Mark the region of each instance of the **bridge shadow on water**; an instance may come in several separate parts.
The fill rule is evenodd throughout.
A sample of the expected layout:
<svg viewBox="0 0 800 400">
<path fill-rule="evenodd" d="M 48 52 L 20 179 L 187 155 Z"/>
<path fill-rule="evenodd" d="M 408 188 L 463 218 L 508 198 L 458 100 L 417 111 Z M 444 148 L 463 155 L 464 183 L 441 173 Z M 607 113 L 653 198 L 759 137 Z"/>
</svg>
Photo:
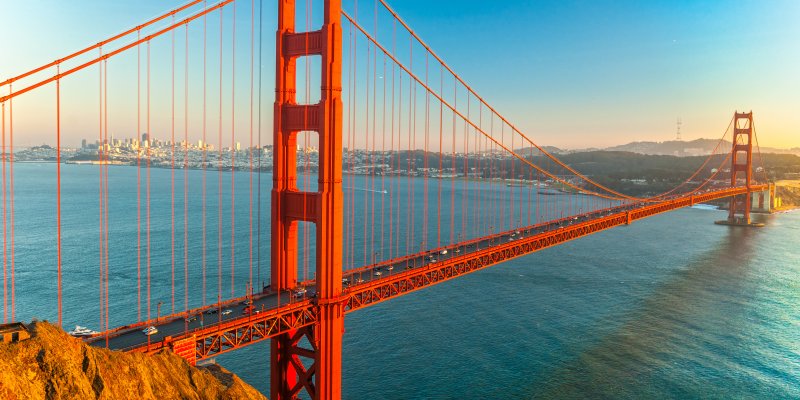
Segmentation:
<svg viewBox="0 0 800 400">
<path fill-rule="evenodd" d="M 621 325 L 588 347 L 574 352 L 577 356 L 551 368 L 551 372 L 539 377 L 520 393 L 522 398 L 738 398 L 743 396 L 772 397 L 778 393 L 762 383 L 781 373 L 764 364 L 764 355 L 748 356 L 761 350 L 749 345 L 762 339 L 752 337 L 758 333 L 745 328 L 755 324 L 752 302 L 758 291 L 754 259 L 758 253 L 756 248 L 764 235 L 762 230 L 730 227 L 724 237 L 719 248 L 696 256 L 655 289 L 625 317 Z"/>
</svg>

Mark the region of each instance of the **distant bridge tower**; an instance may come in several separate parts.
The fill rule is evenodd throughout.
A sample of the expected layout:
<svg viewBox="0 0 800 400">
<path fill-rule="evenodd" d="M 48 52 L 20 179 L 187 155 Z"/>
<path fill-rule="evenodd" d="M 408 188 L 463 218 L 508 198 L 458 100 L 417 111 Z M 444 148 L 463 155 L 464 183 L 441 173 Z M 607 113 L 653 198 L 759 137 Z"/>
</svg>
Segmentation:
<svg viewBox="0 0 800 400">
<path fill-rule="evenodd" d="M 316 279 L 318 318 L 314 325 L 274 337 L 271 344 L 271 400 L 295 399 L 302 390 L 312 399 L 339 399 L 341 395 L 341 357 L 344 322 L 344 305 L 337 301 L 342 289 L 343 214 L 342 173 L 342 108 L 341 93 L 342 67 L 341 0 L 324 0 L 323 25 L 319 31 L 295 33 L 296 9 L 294 0 L 279 0 L 276 52 L 276 93 L 274 119 L 274 149 L 272 207 L 271 289 L 278 292 L 294 288 L 297 284 L 297 221 L 316 223 Z M 318 192 L 300 192 L 296 185 L 296 145 L 298 132 L 317 132 L 319 136 L 319 163 Z M 298 57 L 321 55 L 321 101 L 317 104 L 300 105 L 296 100 L 296 62 Z"/>
<path fill-rule="evenodd" d="M 739 179 L 744 179 L 744 183 L 747 188 L 747 194 L 743 196 L 737 196 L 731 197 L 728 220 L 728 224 L 741 225 L 751 225 L 751 220 L 750 216 L 752 196 L 750 191 L 752 180 L 752 152 L 753 130 L 753 119 L 752 112 L 748 113 L 740 113 L 736 112 L 734 118 L 732 145 L 731 166 L 731 186 L 737 186 Z"/>
</svg>

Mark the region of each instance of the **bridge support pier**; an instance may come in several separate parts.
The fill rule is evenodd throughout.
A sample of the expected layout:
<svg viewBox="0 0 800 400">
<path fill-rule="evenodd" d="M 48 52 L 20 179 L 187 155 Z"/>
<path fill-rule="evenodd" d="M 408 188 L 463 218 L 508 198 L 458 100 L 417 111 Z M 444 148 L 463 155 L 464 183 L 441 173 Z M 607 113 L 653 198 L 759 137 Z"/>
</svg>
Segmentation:
<svg viewBox="0 0 800 400">
<path fill-rule="evenodd" d="M 295 33 L 296 8 L 294 0 L 278 0 L 276 91 L 274 122 L 272 213 L 272 256 L 271 288 L 279 292 L 293 289 L 297 284 L 297 221 L 316 223 L 316 258 L 317 320 L 312 326 L 284 334 L 271 340 L 271 399 L 295 399 L 303 389 L 311 399 L 339 399 L 341 395 L 341 352 L 344 321 L 344 306 L 337 301 L 342 289 L 343 214 L 342 173 L 342 108 L 341 93 L 342 67 L 341 0 L 324 0 L 323 25 L 319 31 Z M 319 136 L 319 172 L 317 192 L 300 192 L 296 185 L 296 145 L 298 132 L 317 132 Z M 321 55 L 321 95 L 319 104 L 296 104 L 296 61 L 298 57 Z"/>
<path fill-rule="evenodd" d="M 733 127 L 732 148 L 730 173 L 731 177 L 731 187 L 736 187 L 740 179 L 744 180 L 747 190 L 745 195 L 731 197 L 730 202 L 728 219 L 714 222 L 718 224 L 723 225 L 757 227 L 765 226 L 761 223 L 752 223 L 751 218 L 752 194 L 751 190 L 752 176 L 753 118 L 752 113 L 741 113 L 735 112 Z"/>
</svg>

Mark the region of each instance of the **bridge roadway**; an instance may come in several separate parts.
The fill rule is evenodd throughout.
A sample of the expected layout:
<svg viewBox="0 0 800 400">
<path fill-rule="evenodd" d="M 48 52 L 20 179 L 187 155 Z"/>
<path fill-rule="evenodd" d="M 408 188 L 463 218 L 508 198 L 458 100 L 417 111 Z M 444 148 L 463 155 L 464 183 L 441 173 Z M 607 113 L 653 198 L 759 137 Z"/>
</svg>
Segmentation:
<svg viewBox="0 0 800 400">
<path fill-rule="evenodd" d="M 339 299 L 347 312 L 352 311 L 480 269 L 574 239 L 650 216 L 703 202 L 745 193 L 744 187 L 709 189 L 698 194 L 668 197 L 659 202 L 644 202 L 628 204 L 543 223 L 512 231 L 508 231 L 347 271 L 343 275 L 343 292 Z M 267 288 L 260 294 L 239 298 L 178 314 L 170 315 L 117 328 L 85 340 L 94 346 L 130 351 L 154 352 L 166 347 L 171 348 L 178 342 L 194 341 L 194 354 L 181 354 L 191 362 L 210 357 L 286 332 L 311 325 L 316 321 L 316 295 L 313 281 L 300 283 L 307 291 L 303 294 L 291 292 L 276 293 Z M 158 333 L 148 336 L 141 331 L 148 326 L 157 326 Z M 244 311 L 248 298 L 256 311 L 246 315 Z M 752 191 L 766 190 L 766 185 L 751 186 Z"/>
</svg>

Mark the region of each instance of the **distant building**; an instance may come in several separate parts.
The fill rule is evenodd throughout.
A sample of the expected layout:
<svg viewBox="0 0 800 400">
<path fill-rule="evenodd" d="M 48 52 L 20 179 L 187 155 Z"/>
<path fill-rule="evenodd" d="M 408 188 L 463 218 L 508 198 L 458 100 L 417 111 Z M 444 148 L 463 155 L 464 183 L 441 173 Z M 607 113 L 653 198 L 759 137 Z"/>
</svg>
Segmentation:
<svg viewBox="0 0 800 400">
<path fill-rule="evenodd" d="M 87 143 L 86 139 L 82 139 L 81 146 L 82 149 L 86 149 L 87 145 Z"/>
<path fill-rule="evenodd" d="M 144 142 L 149 142 L 149 140 L 150 138 L 148 133 L 143 133 L 142 136 L 141 141 Z"/>
<path fill-rule="evenodd" d="M 13 343 L 21 341 L 26 340 L 31 336 L 27 328 L 23 323 L 19 322 L 3 324 L 0 325 L 0 336 L 2 336 L 2 343 Z"/>
</svg>

